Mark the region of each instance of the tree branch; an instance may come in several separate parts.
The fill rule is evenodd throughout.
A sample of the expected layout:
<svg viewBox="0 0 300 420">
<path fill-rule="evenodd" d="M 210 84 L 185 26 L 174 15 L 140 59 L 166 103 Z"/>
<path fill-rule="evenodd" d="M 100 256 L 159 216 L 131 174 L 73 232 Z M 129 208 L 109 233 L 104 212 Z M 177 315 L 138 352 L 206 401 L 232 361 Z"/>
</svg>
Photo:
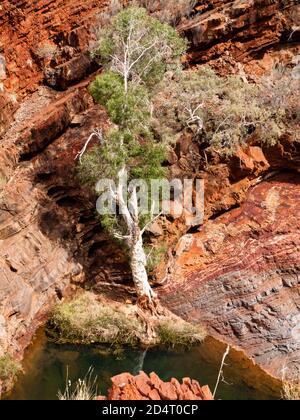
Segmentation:
<svg viewBox="0 0 300 420">
<path fill-rule="evenodd" d="M 87 148 L 89 144 L 95 135 L 100 141 L 100 144 L 103 143 L 103 134 L 101 129 L 96 129 L 90 136 L 86 142 L 84 146 L 78 154 L 76 155 L 75 159 L 76 161 L 79 157 L 80 164 L 82 162 L 82 158 L 87 149 Z"/>
<path fill-rule="evenodd" d="M 158 219 L 163 215 L 163 211 L 161 212 L 150 220 L 144 227 L 141 231 L 142 236 L 148 228 L 150 226 Z"/>
<path fill-rule="evenodd" d="M 155 47 L 155 46 L 158 42 L 158 40 L 155 40 L 155 42 L 153 42 L 150 46 L 145 48 L 141 54 L 137 57 L 137 59 L 132 62 L 129 68 L 130 72 L 134 66 L 139 62 L 148 51 Z"/>
</svg>

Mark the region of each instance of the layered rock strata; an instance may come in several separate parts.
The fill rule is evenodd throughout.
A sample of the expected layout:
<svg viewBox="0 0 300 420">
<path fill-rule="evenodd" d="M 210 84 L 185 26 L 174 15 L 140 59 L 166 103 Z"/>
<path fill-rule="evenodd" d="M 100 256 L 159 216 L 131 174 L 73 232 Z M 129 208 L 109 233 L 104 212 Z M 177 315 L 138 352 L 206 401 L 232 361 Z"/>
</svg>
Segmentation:
<svg viewBox="0 0 300 420">
<path fill-rule="evenodd" d="M 192 322 L 203 322 L 212 335 L 242 349 L 257 363 L 274 376 L 298 379 L 299 357 L 300 353 L 299 316 L 300 300 L 299 288 L 300 280 L 300 256 L 299 252 L 300 228 L 299 214 L 300 192 L 300 175 L 296 172 L 290 172 L 261 183 L 251 190 L 242 206 L 206 223 L 198 233 L 184 236 L 179 242 L 172 266 L 171 280 L 160 292 L 163 300 L 168 307 L 182 317 Z"/>
<path fill-rule="evenodd" d="M 54 302 L 63 297 L 74 283 L 92 281 L 102 291 L 106 287 L 121 291 L 132 282 L 123 253 L 102 232 L 94 213 L 94 198 L 80 188 L 75 172 L 76 156 L 93 129 L 108 126 L 104 110 L 92 103 L 86 88 L 98 67 L 87 53 L 98 11 L 108 5 L 108 1 L 41 0 L 35 1 L 3 0 L 0 7 L 0 183 L 1 195 L 0 218 L 0 355 L 9 352 L 21 358 L 36 329 Z M 299 49 L 299 6 L 296 1 L 224 2 L 209 0 L 198 4 L 189 21 L 182 20 L 180 29 L 192 42 L 187 61 L 193 64 L 213 61 L 220 71 L 226 73 L 240 61 L 248 72 L 263 73 L 279 60 L 289 64 Z M 214 267 L 226 268 L 231 258 L 223 265 L 219 253 L 226 253 L 226 247 L 214 250 L 215 241 L 226 236 L 226 226 L 219 230 L 219 223 L 232 225 L 239 209 L 227 215 L 221 215 L 244 202 L 250 189 L 272 170 L 299 169 L 299 142 L 292 142 L 287 136 L 276 147 L 263 150 L 255 145 L 226 161 L 211 155 L 207 166 L 198 145 L 183 137 L 170 164 L 173 176 L 190 175 L 205 179 L 206 197 L 205 221 L 214 218 L 204 228 L 213 244 L 205 265 L 212 268 L 211 284 L 220 284 L 219 272 Z M 218 288 L 208 290 L 207 307 L 203 310 L 203 281 L 198 272 L 198 256 L 191 251 L 187 274 L 183 255 L 176 262 L 174 287 L 170 282 L 164 293 L 164 299 L 173 310 L 189 318 L 203 318 L 212 332 L 218 329 L 221 336 L 244 348 L 249 347 L 251 356 L 275 373 L 280 365 L 268 365 L 263 354 L 279 355 L 280 364 L 285 351 L 289 360 L 297 356 L 298 346 L 289 338 L 285 344 L 288 327 L 293 329 L 293 321 L 283 321 L 282 311 L 293 318 L 296 313 L 291 298 L 298 306 L 296 286 L 281 288 L 275 308 L 284 327 L 268 331 L 269 327 L 253 326 L 256 314 L 247 299 L 244 305 L 243 282 L 234 290 L 233 309 L 236 303 L 243 308 L 243 317 L 237 316 L 238 326 L 246 317 L 250 325 L 244 338 L 225 326 L 226 319 L 219 316 L 220 327 L 211 320 L 215 317 L 215 309 L 221 313 L 219 301 L 227 300 L 228 294 L 216 295 Z M 291 202 L 298 194 L 298 175 L 294 172 L 285 182 L 290 209 L 274 213 L 277 221 L 266 228 L 274 242 L 282 234 L 276 229 L 284 223 L 283 229 L 288 229 L 288 215 L 292 214 L 293 246 L 282 248 L 282 259 L 275 258 L 271 268 L 264 268 L 268 279 L 275 270 L 283 283 L 286 277 L 297 279 L 297 264 L 296 207 Z M 248 220 L 246 211 L 236 229 L 244 234 L 246 247 L 250 238 L 257 236 L 257 244 L 266 240 L 265 226 L 261 232 L 261 220 L 256 221 L 258 234 Z M 184 220 L 177 223 L 167 220 L 164 232 L 165 236 L 175 238 L 188 231 Z M 177 291 L 181 288 L 179 271 L 193 311 L 185 310 Z M 254 294 L 250 301 L 260 299 L 261 277 L 256 273 L 253 279 Z M 280 209 L 285 206 L 281 180 L 278 185 Z M 270 181 L 254 188 L 266 188 L 262 199 L 271 203 L 266 189 Z M 198 241 L 203 232 L 180 241 L 179 250 L 185 240 Z M 236 235 L 232 246 L 234 259 L 239 241 Z M 260 262 L 264 247 L 258 249 L 254 255 Z M 194 291 L 189 289 L 186 275 L 191 275 Z M 287 306 L 282 296 L 287 293 Z M 246 274 L 246 295 L 249 285 Z M 275 340 L 270 345 L 267 336 Z M 251 209 L 257 208 L 247 201 Z M 245 259 L 241 257 L 242 270 Z"/>
</svg>

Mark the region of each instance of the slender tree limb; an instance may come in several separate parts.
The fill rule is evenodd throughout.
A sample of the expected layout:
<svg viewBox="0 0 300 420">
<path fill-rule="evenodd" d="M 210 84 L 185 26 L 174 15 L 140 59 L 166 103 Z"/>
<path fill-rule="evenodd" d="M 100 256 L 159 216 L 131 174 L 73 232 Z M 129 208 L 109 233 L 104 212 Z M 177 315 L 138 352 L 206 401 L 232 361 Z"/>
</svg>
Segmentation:
<svg viewBox="0 0 300 420">
<path fill-rule="evenodd" d="M 87 148 L 89 144 L 95 135 L 99 139 L 100 143 L 100 145 L 103 141 L 103 134 L 101 129 L 96 129 L 90 136 L 83 147 L 77 155 L 76 154 L 75 160 L 79 159 L 80 164 L 82 162 L 82 158 L 87 149 Z"/>
<path fill-rule="evenodd" d="M 219 372 L 217 382 L 214 390 L 213 397 L 215 398 L 220 382 L 223 375 L 223 370 L 227 356 L 229 355 L 230 350 L 230 346 L 228 345 L 226 350 L 223 356 L 220 369 Z"/>
</svg>

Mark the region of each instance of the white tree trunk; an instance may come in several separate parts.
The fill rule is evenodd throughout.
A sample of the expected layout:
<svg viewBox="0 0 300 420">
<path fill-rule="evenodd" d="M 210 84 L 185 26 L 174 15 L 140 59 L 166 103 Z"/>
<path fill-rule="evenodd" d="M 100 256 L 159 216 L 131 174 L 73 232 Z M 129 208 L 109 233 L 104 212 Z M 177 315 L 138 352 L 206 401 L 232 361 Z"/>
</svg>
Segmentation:
<svg viewBox="0 0 300 420">
<path fill-rule="evenodd" d="M 138 201 L 135 187 L 131 192 L 130 202 L 126 203 L 124 199 L 123 192 L 125 170 L 124 166 L 119 173 L 119 185 L 115 196 L 121 212 L 124 221 L 127 227 L 127 235 L 122 237 L 127 243 L 130 250 L 130 265 L 133 279 L 137 293 L 139 297 L 146 297 L 151 301 L 156 295 L 153 291 L 149 283 L 147 269 L 147 257 L 144 250 L 143 241 L 143 231 L 140 230 L 139 223 Z"/>
<path fill-rule="evenodd" d="M 132 244 L 130 252 L 130 264 L 132 272 L 133 280 L 139 297 L 143 297 L 145 296 L 151 301 L 155 294 L 152 289 L 149 283 L 147 270 L 146 265 L 147 267 L 147 258 L 144 250 L 142 237 L 140 234 L 137 239 L 132 241 Z"/>
</svg>

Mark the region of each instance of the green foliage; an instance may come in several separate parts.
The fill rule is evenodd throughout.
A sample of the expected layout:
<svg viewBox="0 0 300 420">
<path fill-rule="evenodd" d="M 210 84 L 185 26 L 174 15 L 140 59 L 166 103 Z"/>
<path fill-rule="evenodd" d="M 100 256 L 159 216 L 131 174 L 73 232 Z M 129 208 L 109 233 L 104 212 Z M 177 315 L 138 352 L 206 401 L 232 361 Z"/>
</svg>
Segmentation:
<svg viewBox="0 0 300 420">
<path fill-rule="evenodd" d="M 166 146 L 149 139 L 143 143 L 143 141 L 139 142 L 136 146 L 135 154 L 131 171 L 132 177 L 134 179 L 142 179 L 148 181 L 152 179 L 159 179 L 163 178 L 166 174 L 165 168 L 161 166 L 166 158 Z"/>
<path fill-rule="evenodd" d="M 142 131 L 142 128 L 145 127 L 150 116 L 149 103 L 147 100 L 147 91 L 141 87 L 131 85 L 128 91 L 125 95 L 124 89 L 121 94 L 113 95 L 106 105 L 107 110 L 112 122 L 118 125 L 122 129 L 129 129 L 132 131 Z"/>
<path fill-rule="evenodd" d="M 171 320 L 163 320 L 158 324 L 157 328 L 157 332 L 160 340 L 160 344 L 165 347 L 170 348 L 174 348 L 181 347 L 188 348 L 194 345 L 199 344 L 203 341 L 206 335 L 205 331 L 199 326 L 195 326 L 186 322 L 178 320 L 179 321 Z"/>
<path fill-rule="evenodd" d="M 119 126 L 122 130 L 127 129 L 138 134 L 144 131 L 150 116 L 150 103 L 147 90 L 141 86 L 130 84 L 127 92 L 124 91 L 124 85 L 122 79 L 114 73 L 108 72 L 96 77 L 95 81 L 90 85 L 90 92 L 96 101 L 106 108 L 109 116 L 112 122 Z"/>
<path fill-rule="evenodd" d="M 192 71 L 183 72 L 172 79 L 165 79 L 161 84 L 154 99 L 154 107 L 153 130 L 165 141 L 177 141 L 183 130 L 192 131 L 199 141 L 205 145 L 213 147 L 222 153 L 229 154 L 234 153 L 237 147 L 245 144 L 253 133 L 257 132 L 262 142 L 274 144 L 282 133 L 284 128 L 282 109 L 269 105 L 259 85 L 247 83 L 240 76 L 219 77 L 210 67 L 203 67 L 196 72 Z"/>
<path fill-rule="evenodd" d="M 12 382 L 20 372 L 21 371 L 21 367 L 20 363 L 16 361 L 9 355 L 4 355 L 6 356 L 0 357 L 0 380 L 4 381 L 5 382 L 7 381 Z"/>
<path fill-rule="evenodd" d="M 118 182 L 118 173 L 121 167 L 125 165 L 128 171 L 129 180 L 139 178 L 147 181 L 153 179 L 161 178 L 165 173 L 165 169 L 161 166 L 165 159 L 166 153 L 165 146 L 156 142 L 151 138 L 145 139 L 135 137 L 127 131 L 115 130 L 111 130 L 105 137 L 105 141 L 103 145 L 94 147 L 87 153 L 83 156 L 82 161 L 78 168 L 78 173 L 81 180 L 84 184 L 95 186 L 98 179 L 108 178 Z"/>
<path fill-rule="evenodd" d="M 130 345 L 134 346 L 140 343 L 143 330 L 141 324 L 133 317 L 128 316 L 123 310 L 119 310 L 103 302 L 97 301 L 96 296 L 91 293 L 87 292 L 79 295 L 71 301 L 57 305 L 53 311 L 48 324 L 48 332 L 57 342 L 64 343 L 72 343 L 89 344 L 93 343 L 102 344 L 110 344 L 115 346 L 122 345 Z"/>
<path fill-rule="evenodd" d="M 161 263 L 167 252 L 168 248 L 166 244 L 161 244 L 160 246 L 156 247 L 149 245 L 145 245 L 145 251 L 147 255 L 147 269 L 149 273 L 153 272 L 157 266 Z"/>
<path fill-rule="evenodd" d="M 169 66 L 178 65 L 180 57 L 186 48 L 186 41 L 178 36 L 177 32 L 170 26 L 162 23 L 158 20 L 148 15 L 146 9 L 137 7 L 128 7 L 117 14 L 112 20 L 111 24 L 98 32 L 98 46 L 93 53 L 107 68 L 120 75 L 138 83 L 142 81 L 151 86 L 159 81 Z"/>
<path fill-rule="evenodd" d="M 93 97 L 95 101 L 102 105 L 106 107 L 108 102 L 113 96 L 117 96 L 123 92 L 124 88 L 123 82 L 122 78 L 118 75 L 114 73 L 109 71 L 98 76 L 94 80 L 89 87 L 89 91 Z"/>
</svg>

